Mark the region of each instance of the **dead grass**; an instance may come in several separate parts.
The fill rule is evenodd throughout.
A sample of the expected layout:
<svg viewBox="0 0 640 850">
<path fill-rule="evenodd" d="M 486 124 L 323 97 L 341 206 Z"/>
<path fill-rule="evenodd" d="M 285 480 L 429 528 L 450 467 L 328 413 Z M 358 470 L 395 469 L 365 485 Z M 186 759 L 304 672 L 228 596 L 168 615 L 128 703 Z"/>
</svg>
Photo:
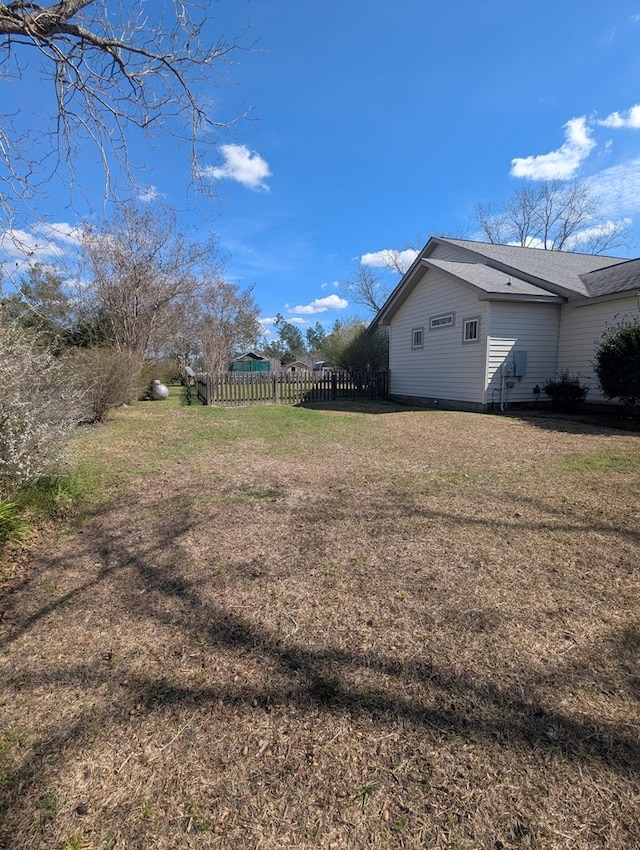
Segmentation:
<svg viewBox="0 0 640 850">
<path fill-rule="evenodd" d="M 263 408 L 222 411 L 159 405 L 138 405 L 77 439 L 81 464 L 103 464 L 91 509 L 80 526 L 39 542 L 0 605 L 0 848 L 243 848 L 457 848 L 467 850 L 640 848 L 640 809 L 638 539 L 640 437 L 581 424 L 414 410 L 374 405 L 321 410 Z"/>
</svg>

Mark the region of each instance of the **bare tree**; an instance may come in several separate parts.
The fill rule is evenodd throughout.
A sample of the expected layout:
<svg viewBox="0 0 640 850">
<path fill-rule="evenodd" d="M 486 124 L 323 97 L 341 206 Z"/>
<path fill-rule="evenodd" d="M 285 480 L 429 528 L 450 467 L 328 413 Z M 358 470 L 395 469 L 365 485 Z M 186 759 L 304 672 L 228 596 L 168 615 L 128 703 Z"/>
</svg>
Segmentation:
<svg viewBox="0 0 640 850">
<path fill-rule="evenodd" d="M 538 247 L 549 250 L 579 251 L 585 253 L 599 254 L 622 247 L 628 231 L 627 220 L 609 221 L 598 215 L 598 202 L 585 183 L 554 180 L 543 182 L 538 187 L 525 186 L 514 193 L 500 210 L 491 204 L 478 204 L 474 212 L 473 219 L 490 243 L 510 243 L 526 247 Z"/>
<path fill-rule="evenodd" d="M 394 287 L 385 282 L 384 272 L 391 272 L 402 277 L 420 252 L 423 243 L 418 236 L 413 243 L 408 243 L 404 249 L 388 249 L 371 254 L 364 254 L 359 265 L 354 268 L 349 277 L 342 285 L 347 289 L 354 303 L 365 307 L 374 314 L 378 312 Z M 374 271 L 374 268 L 382 269 L 382 274 Z"/>
<path fill-rule="evenodd" d="M 9 213 L 16 202 L 35 192 L 63 166 L 72 179 L 78 151 L 92 144 L 99 153 L 108 185 L 120 170 L 131 179 L 134 165 L 129 158 L 129 130 L 138 131 L 152 139 L 155 134 L 168 133 L 188 142 L 194 177 L 200 176 L 200 155 L 215 146 L 218 128 L 226 125 L 215 117 L 211 90 L 223 77 L 223 66 L 242 45 L 243 38 L 208 42 L 205 33 L 210 10 L 207 0 L 175 0 L 171 3 L 146 4 L 138 0 L 114 3 L 107 0 L 60 0 L 49 5 L 21 0 L 0 4 L 0 66 L 5 80 L 18 83 L 29 72 L 50 83 L 53 100 L 50 116 L 40 116 L 36 139 L 23 122 L 27 104 L 23 104 L 11 114 L 4 113 L 0 130 L 0 201 Z"/>
<path fill-rule="evenodd" d="M 379 311 L 389 295 L 391 288 L 384 283 L 380 274 L 374 271 L 372 267 L 364 265 L 359 265 L 353 271 L 350 276 L 344 284 L 354 303 L 365 307 L 374 314 Z"/>
<path fill-rule="evenodd" d="M 234 354 L 256 346 L 261 330 L 258 321 L 260 310 L 253 297 L 252 288 L 242 291 L 234 284 L 218 279 L 206 283 L 201 300 L 203 315 L 198 327 L 203 365 L 206 371 L 215 372 L 226 371 Z"/>
<path fill-rule="evenodd" d="M 160 352 L 172 332 L 166 325 L 179 302 L 185 310 L 190 303 L 196 303 L 202 289 L 203 269 L 216 269 L 217 255 L 215 242 L 192 243 L 176 231 L 175 215 L 155 205 L 120 207 L 115 218 L 100 229 L 87 229 L 83 239 L 90 281 L 86 289 L 91 310 L 108 323 L 109 343 L 116 349 L 137 352 L 142 359 L 151 351 Z"/>
</svg>

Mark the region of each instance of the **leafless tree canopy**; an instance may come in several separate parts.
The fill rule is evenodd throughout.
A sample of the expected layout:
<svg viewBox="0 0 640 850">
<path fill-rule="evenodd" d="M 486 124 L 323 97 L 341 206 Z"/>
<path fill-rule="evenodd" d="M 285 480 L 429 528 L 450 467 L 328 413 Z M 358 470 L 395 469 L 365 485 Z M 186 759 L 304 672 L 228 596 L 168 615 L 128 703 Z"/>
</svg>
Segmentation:
<svg viewBox="0 0 640 850">
<path fill-rule="evenodd" d="M 177 232 L 174 216 L 155 207 L 138 207 L 130 205 L 121 207 L 116 217 L 99 230 L 87 230 L 84 237 L 84 246 L 89 268 L 86 295 L 94 314 L 106 317 L 109 329 L 108 343 L 116 349 L 137 352 L 141 358 L 164 348 L 164 342 L 175 332 L 168 322 L 177 323 L 176 307 L 180 305 L 180 313 L 186 313 L 197 304 L 202 288 L 202 270 L 215 264 L 217 256 L 215 244 L 191 242 Z"/>
<path fill-rule="evenodd" d="M 585 184 L 577 182 L 568 183 L 557 180 L 543 182 L 537 186 L 525 186 L 514 193 L 500 209 L 491 204 L 478 204 L 473 217 L 485 237 L 492 243 L 511 243 L 525 247 L 538 247 L 549 250 L 579 251 L 584 253 L 601 254 L 623 246 L 628 226 L 626 221 L 608 221 L 598 214 L 598 202 Z"/>
<path fill-rule="evenodd" d="M 87 327 L 93 325 L 102 335 L 101 344 L 126 352 L 134 352 L 142 361 L 145 357 L 174 356 L 183 364 L 200 360 L 209 371 L 225 370 L 234 353 L 255 346 L 260 333 L 259 308 L 254 299 L 251 287 L 243 291 L 236 285 L 224 280 L 222 263 L 214 240 L 192 242 L 177 231 L 174 213 L 158 205 L 129 205 L 120 205 L 116 216 L 101 228 L 86 230 L 83 245 L 87 266 L 83 277 L 87 281 L 82 298 Z"/>
<path fill-rule="evenodd" d="M 188 143 L 194 175 L 198 176 L 200 155 L 216 143 L 216 132 L 224 123 L 216 117 L 211 88 L 219 82 L 232 53 L 240 48 L 242 38 L 208 43 L 205 34 L 209 9 L 206 0 L 191 3 L 176 1 L 145 3 L 141 0 L 65 0 L 49 5 L 16 0 L 0 6 L 0 83 L 14 83 L 37 71 L 45 85 L 50 84 L 53 98 L 49 125 L 42 115 L 37 137 L 23 121 L 26 103 L 12 113 L 0 115 L 0 200 L 8 210 L 15 200 L 35 191 L 54 173 L 65 166 L 72 180 L 78 151 L 92 145 L 98 151 L 109 188 L 117 171 L 132 177 L 134 164 L 128 154 L 129 133 L 134 129 L 152 139 L 157 131 L 177 136 Z"/>
<path fill-rule="evenodd" d="M 358 265 L 353 271 L 350 277 L 344 284 L 351 297 L 352 302 L 366 308 L 374 315 L 379 311 L 389 295 L 391 288 L 384 283 L 381 276 L 370 267 L 365 265 Z"/>
<path fill-rule="evenodd" d="M 261 330 L 258 319 L 260 314 L 259 308 L 254 300 L 251 287 L 243 292 L 234 284 L 220 280 L 205 282 L 201 298 L 202 316 L 198 328 L 202 365 L 205 371 L 215 372 L 226 371 L 234 354 L 256 347 Z"/>
<path fill-rule="evenodd" d="M 375 272 L 373 266 L 366 264 L 364 256 L 360 265 L 354 268 L 349 277 L 343 284 L 354 303 L 364 307 L 373 314 L 377 313 L 383 305 L 397 282 L 397 278 L 392 284 L 388 284 L 383 272 L 391 272 L 402 277 L 410 266 L 426 240 L 416 237 L 413 241 L 407 244 L 403 250 L 389 249 L 380 252 L 376 255 L 377 267 L 383 269 L 382 273 Z"/>
</svg>

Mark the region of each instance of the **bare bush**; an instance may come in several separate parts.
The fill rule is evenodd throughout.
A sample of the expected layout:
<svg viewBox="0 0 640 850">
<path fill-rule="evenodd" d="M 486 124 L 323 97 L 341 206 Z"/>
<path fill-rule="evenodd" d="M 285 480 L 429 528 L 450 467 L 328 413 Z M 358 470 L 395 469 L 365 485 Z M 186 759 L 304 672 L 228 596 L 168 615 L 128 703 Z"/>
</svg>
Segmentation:
<svg viewBox="0 0 640 850">
<path fill-rule="evenodd" d="M 12 324 L 5 324 L 0 321 L 0 381 L 2 388 L 0 399 L 0 497 L 11 497 L 22 487 L 36 480 L 61 458 L 66 439 L 81 417 L 81 397 L 66 360 L 56 357 L 41 347 L 37 336 L 27 334 Z"/>
<path fill-rule="evenodd" d="M 133 352 L 102 348 L 79 350 L 72 355 L 77 384 L 83 395 L 84 419 L 93 422 L 102 422 L 109 411 L 113 408 L 134 402 L 138 397 L 142 364 L 138 355 Z"/>
</svg>

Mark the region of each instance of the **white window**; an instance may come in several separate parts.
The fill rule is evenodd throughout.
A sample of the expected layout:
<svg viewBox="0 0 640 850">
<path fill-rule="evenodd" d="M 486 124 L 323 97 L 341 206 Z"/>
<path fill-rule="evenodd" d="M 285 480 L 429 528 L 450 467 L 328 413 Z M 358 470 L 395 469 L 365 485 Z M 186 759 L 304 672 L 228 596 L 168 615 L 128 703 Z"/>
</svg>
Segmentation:
<svg viewBox="0 0 640 850">
<path fill-rule="evenodd" d="M 437 316 L 430 317 L 430 325 L 429 325 L 432 330 L 441 328 L 450 327 L 455 324 L 455 313 L 450 313 Z"/>
<path fill-rule="evenodd" d="M 412 331 L 412 336 L 411 349 L 422 349 L 424 344 L 424 328 L 413 328 Z"/>
<path fill-rule="evenodd" d="M 463 343 L 478 342 L 479 340 L 479 318 L 475 317 L 470 319 L 465 320 L 463 326 Z"/>
</svg>

